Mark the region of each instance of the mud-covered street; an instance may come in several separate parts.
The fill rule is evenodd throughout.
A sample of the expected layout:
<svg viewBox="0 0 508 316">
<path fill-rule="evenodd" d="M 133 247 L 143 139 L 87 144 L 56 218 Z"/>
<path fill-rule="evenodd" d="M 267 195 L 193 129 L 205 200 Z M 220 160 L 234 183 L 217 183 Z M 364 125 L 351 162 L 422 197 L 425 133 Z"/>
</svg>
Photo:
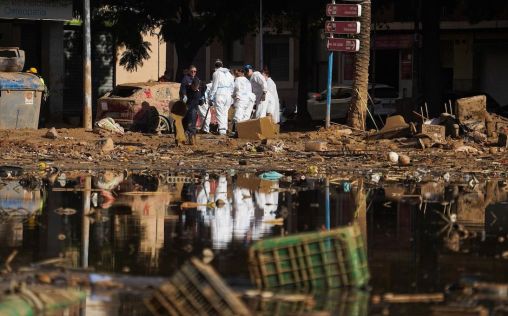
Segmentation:
<svg viewBox="0 0 508 316">
<path fill-rule="evenodd" d="M 303 175 L 336 175 L 345 174 L 370 176 L 374 174 L 381 174 L 381 180 L 396 181 L 417 179 L 422 180 L 435 180 L 449 173 L 447 180 L 462 181 L 464 174 L 473 174 L 478 178 L 502 178 L 506 173 L 508 161 L 505 148 L 495 145 L 478 145 L 472 140 L 451 140 L 438 147 L 419 149 L 417 144 L 406 138 L 371 140 L 365 140 L 365 133 L 355 133 L 346 127 L 335 126 L 331 129 L 314 132 L 295 132 L 281 133 L 277 139 L 261 141 L 227 138 L 214 135 L 199 135 L 197 146 L 176 146 L 173 135 L 159 135 L 128 132 L 124 135 L 88 132 L 81 129 L 57 129 L 57 139 L 46 138 L 47 129 L 0 131 L 3 164 L 23 167 L 27 172 L 38 171 L 41 162 L 64 171 L 95 172 L 99 170 L 145 170 L 162 171 L 166 170 L 219 172 L 231 170 L 256 171 L 291 171 Z M 408 164 L 390 162 L 389 152 L 407 155 L 410 159 Z M 309 151 L 305 145 L 312 142 L 327 145 L 322 149 Z M 111 146 L 104 146 L 109 137 L 112 141 Z"/>
</svg>

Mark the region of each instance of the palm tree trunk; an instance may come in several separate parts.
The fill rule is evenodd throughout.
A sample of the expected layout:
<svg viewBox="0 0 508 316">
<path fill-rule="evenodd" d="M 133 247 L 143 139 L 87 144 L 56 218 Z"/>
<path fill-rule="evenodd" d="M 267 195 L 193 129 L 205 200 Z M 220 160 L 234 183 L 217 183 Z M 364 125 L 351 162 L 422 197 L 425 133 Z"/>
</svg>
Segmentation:
<svg viewBox="0 0 508 316">
<path fill-rule="evenodd" d="M 360 41 L 360 50 L 356 53 L 355 64 L 355 71 L 353 81 L 353 95 L 348 115 L 348 123 L 352 128 L 365 130 L 366 115 L 368 103 L 368 88 L 369 74 L 370 52 L 371 11 L 371 0 L 366 0 L 362 2 L 362 17 L 360 18 L 361 26 L 361 32 L 359 37 Z"/>
</svg>

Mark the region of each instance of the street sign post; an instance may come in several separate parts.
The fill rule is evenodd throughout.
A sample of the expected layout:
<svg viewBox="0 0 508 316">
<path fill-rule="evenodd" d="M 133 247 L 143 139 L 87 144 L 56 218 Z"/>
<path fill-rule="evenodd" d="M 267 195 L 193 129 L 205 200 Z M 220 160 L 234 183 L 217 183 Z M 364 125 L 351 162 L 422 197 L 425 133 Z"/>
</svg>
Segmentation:
<svg viewBox="0 0 508 316">
<path fill-rule="evenodd" d="M 360 22 L 350 21 L 327 21 L 325 24 L 325 33 L 340 34 L 359 34 L 360 32 Z"/>
<path fill-rule="evenodd" d="M 333 55 L 335 51 L 350 52 L 358 52 L 360 45 L 360 41 L 355 39 L 334 38 L 334 34 L 345 34 L 352 35 L 360 33 L 360 23 L 353 21 L 345 22 L 339 21 L 335 21 L 336 17 L 356 18 L 362 16 L 362 6 L 358 4 L 335 4 L 336 0 L 331 0 L 332 3 L 327 5 L 326 10 L 326 15 L 331 18 L 325 25 L 325 31 L 330 36 L 327 40 L 327 48 L 329 52 L 328 61 L 327 103 L 327 107 L 325 123 L 326 128 L 330 128 L 331 98 L 333 67 Z"/>
<path fill-rule="evenodd" d="M 328 4 L 326 8 L 326 13 L 328 17 L 360 17 L 362 12 L 362 6 L 358 4 Z"/>
<path fill-rule="evenodd" d="M 327 48 L 329 51 L 346 52 L 355 52 L 359 51 L 360 47 L 360 41 L 357 39 L 335 38 L 328 38 L 327 44 Z"/>
</svg>

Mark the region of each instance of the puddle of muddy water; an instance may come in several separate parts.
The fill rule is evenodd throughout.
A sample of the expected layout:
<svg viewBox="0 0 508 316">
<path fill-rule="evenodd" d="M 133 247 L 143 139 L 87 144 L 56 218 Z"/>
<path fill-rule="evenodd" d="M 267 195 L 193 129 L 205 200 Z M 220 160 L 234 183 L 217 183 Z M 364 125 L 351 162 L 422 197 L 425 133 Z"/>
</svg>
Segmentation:
<svg viewBox="0 0 508 316">
<path fill-rule="evenodd" d="M 248 300 L 248 306 L 263 315 L 292 315 L 309 311 L 324 311 L 346 315 L 405 314 L 429 314 L 428 305 L 370 304 L 370 295 L 388 293 L 441 293 L 450 285 L 464 278 L 508 284 L 508 191 L 505 183 L 499 181 L 462 185 L 438 183 L 385 185 L 381 187 L 333 182 L 330 186 L 330 209 L 326 211 L 326 186 L 323 180 L 308 179 L 294 182 L 261 180 L 255 175 L 225 175 L 164 177 L 107 172 L 97 177 L 66 179 L 33 190 L 22 187 L 18 181 L 3 181 L 0 192 L 0 265 L 14 249 L 19 252 L 10 265 L 14 268 L 51 258 L 64 257 L 76 268 L 93 268 L 97 271 L 139 276 L 171 276 L 189 257 L 201 255 L 203 249 L 211 248 L 215 255 L 213 266 L 233 288 L 241 290 L 251 287 L 247 265 L 248 246 L 263 238 L 331 228 L 358 222 L 364 234 L 371 273 L 372 293 L 335 291 L 314 296 L 311 304 L 289 301 L 267 302 Z M 82 315 L 121 315 L 141 315 L 142 306 L 129 295 L 104 296 L 91 294 L 82 308 Z"/>
</svg>

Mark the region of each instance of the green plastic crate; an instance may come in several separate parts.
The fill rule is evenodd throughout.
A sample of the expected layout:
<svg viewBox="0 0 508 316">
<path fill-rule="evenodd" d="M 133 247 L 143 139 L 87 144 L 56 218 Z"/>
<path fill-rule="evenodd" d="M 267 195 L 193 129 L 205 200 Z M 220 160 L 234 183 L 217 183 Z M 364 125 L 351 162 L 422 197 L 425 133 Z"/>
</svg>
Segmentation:
<svg viewBox="0 0 508 316">
<path fill-rule="evenodd" d="M 249 249 L 249 268 L 252 280 L 260 288 L 319 288 L 358 287 L 366 286 L 370 278 L 366 253 L 359 226 L 355 225 L 336 229 L 330 231 L 292 235 L 285 237 L 266 239 L 256 243 Z"/>
<path fill-rule="evenodd" d="M 145 301 L 147 307 L 153 315 L 222 315 L 226 316 L 243 315 L 250 315 L 250 313 L 244 304 L 224 282 L 211 266 L 203 263 L 195 258 L 193 258 L 181 267 L 179 271 L 172 276 L 169 281 L 161 285 L 159 289 L 155 291 L 151 298 Z"/>
</svg>

